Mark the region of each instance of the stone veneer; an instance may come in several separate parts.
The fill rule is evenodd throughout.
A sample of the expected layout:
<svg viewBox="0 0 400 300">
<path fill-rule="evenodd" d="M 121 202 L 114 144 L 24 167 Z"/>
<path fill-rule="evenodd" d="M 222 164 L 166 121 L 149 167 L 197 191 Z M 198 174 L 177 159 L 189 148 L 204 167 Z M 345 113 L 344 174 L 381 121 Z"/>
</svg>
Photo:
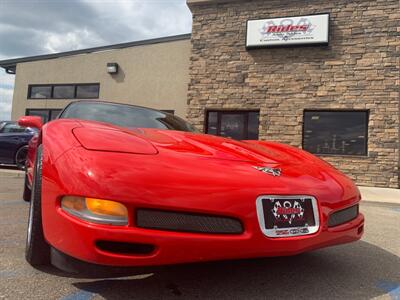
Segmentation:
<svg viewBox="0 0 400 300">
<path fill-rule="evenodd" d="M 357 1 L 342 0 L 326 1 L 319 0 L 299 1 L 282 0 L 262 1 L 227 1 L 220 3 L 210 0 L 187 0 L 193 15 L 192 48 L 188 94 L 188 119 L 200 129 L 204 129 L 206 109 L 260 109 L 260 139 L 273 140 L 301 147 L 303 115 L 303 109 L 369 109 L 368 157 L 321 156 L 343 171 L 362 185 L 399 188 L 399 98 L 400 8 L 398 0 Z M 246 21 L 250 19 L 305 15 L 330 12 L 331 21 L 329 46 L 261 49 L 247 51 L 245 47 Z"/>
</svg>

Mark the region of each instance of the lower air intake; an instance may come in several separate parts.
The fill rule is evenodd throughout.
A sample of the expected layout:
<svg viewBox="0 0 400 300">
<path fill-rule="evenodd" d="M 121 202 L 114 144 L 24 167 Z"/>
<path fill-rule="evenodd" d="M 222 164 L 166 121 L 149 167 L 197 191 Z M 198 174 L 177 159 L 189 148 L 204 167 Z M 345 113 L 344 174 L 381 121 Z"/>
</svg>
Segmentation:
<svg viewBox="0 0 400 300">
<path fill-rule="evenodd" d="M 354 219 L 358 216 L 359 212 L 359 208 L 358 204 L 353 206 L 336 212 L 330 215 L 328 222 L 328 226 L 331 227 L 337 226 L 345 223 L 350 221 Z"/>
<path fill-rule="evenodd" d="M 136 223 L 137 227 L 151 229 L 185 232 L 203 233 L 222 234 L 239 234 L 243 232 L 243 227 L 240 221 L 233 218 L 198 214 L 173 212 L 145 209 L 138 209 L 136 215 Z"/>
<path fill-rule="evenodd" d="M 155 248 L 154 246 L 149 244 L 135 243 L 118 242 L 108 241 L 96 241 L 96 247 L 101 250 L 104 251 L 112 253 L 128 255 L 144 255 L 149 254 L 153 252 Z"/>
</svg>

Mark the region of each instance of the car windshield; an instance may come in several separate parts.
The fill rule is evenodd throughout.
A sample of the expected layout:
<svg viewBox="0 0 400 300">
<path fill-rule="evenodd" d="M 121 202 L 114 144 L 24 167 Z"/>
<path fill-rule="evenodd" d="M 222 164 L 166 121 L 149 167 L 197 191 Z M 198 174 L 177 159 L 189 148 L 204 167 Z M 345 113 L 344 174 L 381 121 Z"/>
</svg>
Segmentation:
<svg viewBox="0 0 400 300">
<path fill-rule="evenodd" d="M 75 102 L 66 107 L 59 117 L 61 119 L 73 119 L 92 120 L 129 128 L 152 128 L 183 131 L 195 131 L 194 127 L 182 119 L 171 114 L 147 108 L 121 104 L 89 102 Z"/>
</svg>

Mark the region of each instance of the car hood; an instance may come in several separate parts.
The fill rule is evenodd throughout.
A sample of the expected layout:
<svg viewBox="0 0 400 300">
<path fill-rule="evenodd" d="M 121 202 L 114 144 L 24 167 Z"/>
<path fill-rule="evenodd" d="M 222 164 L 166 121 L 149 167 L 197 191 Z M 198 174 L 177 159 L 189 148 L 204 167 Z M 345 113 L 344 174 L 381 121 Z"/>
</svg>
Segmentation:
<svg viewBox="0 0 400 300">
<path fill-rule="evenodd" d="M 212 159 L 263 163 L 270 165 L 278 165 L 284 162 L 296 163 L 302 157 L 293 153 L 289 153 L 285 149 L 280 149 L 279 144 L 265 142 L 261 145 L 256 141 L 238 141 L 227 138 L 198 133 L 146 128 L 136 128 L 128 129 L 107 124 L 90 121 L 80 121 L 82 127 L 73 129 L 73 134 L 84 147 L 89 150 L 97 150 L 121 152 L 125 152 L 139 154 L 153 154 L 180 156 L 194 156 Z"/>
<path fill-rule="evenodd" d="M 275 164 L 291 158 L 278 150 L 254 144 L 250 141 L 238 141 L 226 138 L 203 134 L 164 130 L 144 129 L 138 129 L 134 131 L 140 136 L 144 138 L 157 148 L 160 153 L 179 155 L 197 156 L 206 158 L 227 160 L 259 162 L 262 163 Z"/>
<path fill-rule="evenodd" d="M 128 178 L 135 177 L 138 182 L 146 183 L 154 181 L 154 176 L 159 173 L 166 175 L 155 182 L 156 187 L 164 182 L 169 186 L 173 183 L 176 178 L 190 186 L 196 185 L 208 187 L 210 182 L 219 182 L 220 186 L 231 189 L 240 187 L 249 188 L 260 188 L 259 193 L 268 189 L 269 193 L 284 194 L 293 189 L 300 194 L 309 194 L 311 188 L 313 195 L 319 191 L 327 197 L 335 193 L 342 195 L 345 199 L 349 199 L 358 194 L 357 189 L 349 178 L 321 159 L 303 150 L 287 145 L 275 142 L 257 141 L 239 141 L 205 134 L 155 129 L 128 129 L 97 122 L 74 120 L 73 134 L 84 148 L 96 152 L 91 158 L 90 168 L 92 172 L 102 174 L 106 170 L 110 170 Z M 73 161 L 73 153 L 79 153 L 79 157 L 85 154 L 76 146 L 74 151 L 66 153 L 64 159 Z M 267 168 L 281 168 L 281 176 L 274 176 Z M 132 153 L 133 155 L 123 156 L 106 154 L 111 152 Z M 97 163 L 93 163 L 92 159 L 97 159 Z M 260 171 L 259 167 L 268 167 Z"/>
</svg>

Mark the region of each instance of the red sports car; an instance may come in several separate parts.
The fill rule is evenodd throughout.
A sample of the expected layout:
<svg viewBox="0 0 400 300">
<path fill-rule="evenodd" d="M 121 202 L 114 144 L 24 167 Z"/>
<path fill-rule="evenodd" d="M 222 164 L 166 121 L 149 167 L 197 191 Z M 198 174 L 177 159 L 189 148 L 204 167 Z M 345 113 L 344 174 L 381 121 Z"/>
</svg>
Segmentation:
<svg viewBox="0 0 400 300">
<path fill-rule="evenodd" d="M 168 113 L 141 107 L 97 101 L 73 102 L 66 107 L 57 119 L 42 126 L 39 117 L 22 117 L 18 122 L 23 126 L 41 128 L 39 136 L 30 141 L 24 199 L 30 202 L 26 249 L 26 260 L 35 266 L 51 263 L 64 271 L 75 272 L 134 268 L 204 261 L 290 255 L 325 247 L 359 240 L 363 232 L 364 217 L 359 211 L 360 193 L 352 181 L 326 162 L 302 150 L 275 142 L 259 141 L 240 141 L 198 133 L 185 121 Z"/>
</svg>

